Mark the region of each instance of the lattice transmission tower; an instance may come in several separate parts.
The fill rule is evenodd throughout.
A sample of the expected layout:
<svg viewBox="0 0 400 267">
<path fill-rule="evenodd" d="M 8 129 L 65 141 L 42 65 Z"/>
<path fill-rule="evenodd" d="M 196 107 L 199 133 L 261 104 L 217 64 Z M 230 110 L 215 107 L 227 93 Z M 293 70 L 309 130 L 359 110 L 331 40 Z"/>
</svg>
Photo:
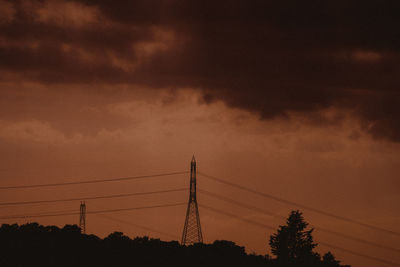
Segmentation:
<svg viewBox="0 0 400 267">
<path fill-rule="evenodd" d="M 80 208 L 80 213 L 79 226 L 81 230 L 81 233 L 86 234 L 86 205 L 84 201 L 81 201 Z"/>
<path fill-rule="evenodd" d="M 189 199 L 186 216 L 183 232 L 181 243 L 183 245 L 190 245 L 196 243 L 202 243 L 203 241 L 202 233 L 201 229 L 200 220 L 196 195 L 196 161 L 193 155 L 191 162 L 190 183 L 190 190 Z"/>
</svg>

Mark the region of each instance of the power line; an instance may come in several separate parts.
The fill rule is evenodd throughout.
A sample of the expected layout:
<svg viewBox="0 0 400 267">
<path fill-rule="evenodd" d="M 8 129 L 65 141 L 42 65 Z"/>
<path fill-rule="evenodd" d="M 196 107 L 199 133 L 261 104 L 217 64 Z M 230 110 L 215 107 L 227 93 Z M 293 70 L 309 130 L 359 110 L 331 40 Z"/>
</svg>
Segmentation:
<svg viewBox="0 0 400 267">
<path fill-rule="evenodd" d="M 175 235 L 158 230 L 145 226 L 134 223 L 128 221 L 115 218 L 102 214 L 94 214 L 97 216 L 105 218 L 109 220 L 133 226 L 147 230 L 152 232 L 161 234 L 172 238 L 179 239 L 179 237 Z"/>
<path fill-rule="evenodd" d="M 379 258 L 371 256 L 357 252 L 339 247 L 323 242 L 318 242 L 322 245 L 326 246 L 357 256 L 365 258 L 371 260 L 383 263 L 394 266 L 400 266 L 400 264 L 398 263 Z M 202 204 L 198 206 L 214 212 L 217 213 L 225 215 L 229 217 L 235 218 L 242 221 L 262 228 L 275 229 L 274 227 L 254 221 L 240 217 L 236 215 L 217 209 Z"/>
<path fill-rule="evenodd" d="M 25 218 L 36 217 L 46 217 L 47 215 L 54 216 L 58 214 L 71 213 L 76 213 L 76 210 L 78 209 L 71 209 L 67 210 L 59 211 L 55 211 L 45 212 L 39 213 L 19 215 L 13 215 L 0 217 L 1 220 L 3 218 L 8 219 L 5 217 L 11 217 L 16 216 L 20 217 L 24 216 Z M 79 214 L 78 212 L 77 214 Z"/>
<path fill-rule="evenodd" d="M 118 212 L 134 210 L 150 209 L 157 208 L 170 207 L 184 205 L 187 203 L 182 202 L 180 203 L 169 204 L 159 205 L 148 206 L 136 207 L 127 208 L 113 209 L 102 210 L 92 211 L 87 211 L 86 214 L 94 214 L 107 213 Z M 47 217 L 66 216 L 75 215 L 79 215 L 79 212 L 61 211 L 57 212 L 45 214 L 27 215 L 3 216 L 0 219 L 19 219 L 30 218 Z"/>
<path fill-rule="evenodd" d="M 324 246 L 339 250 L 340 250 L 346 253 L 361 257 L 386 264 L 399 267 L 400 265 L 400 264 L 396 262 L 390 261 L 365 254 L 357 252 L 340 247 L 332 245 L 327 243 L 321 242 L 319 242 L 319 244 Z"/>
<path fill-rule="evenodd" d="M 254 211 L 268 215 L 274 217 L 281 219 L 287 219 L 283 216 L 281 216 L 264 210 L 251 205 L 248 205 L 238 201 L 219 195 L 203 189 L 196 189 L 203 194 L 210 196 L 214 198 L 240 206 Z"/>
<path fill-rule="evenodd" d="M 282 219 L 286 219 L 286 217 L 270 212 L 264 210 L 250 205 L 244 204 L 241 202 L 222 196 L 218 194 L 212 193 L 206 190 L 202 189 L 196 189 L 203 194 L 207 195 L 220 200 L 243 207 L 256 212 L 275 217 L 276 218 Z M 309 225 L 313 228 L 322 232 L 326 232 L 330 234 L 336 235 L 350 240 L 362 243 L 383 249 L 390 250 L 399 253 L 400 249 L 390 247 L 376 243 L 356 237 L 338 232 L 325 228 L 313 225 Z"/>
<path fill-rule="evenodd" d="M 158 194 L 162 193 L 175 192 L 187 190 L 187 188 L 180 188 L 176 189 L 165 190 L 146 192 L 128 193 L 124 194 L 106 195 L 104 195 L 91 197 L 71 198 L 64 199 L 42 200 L 33 201 L 11 202 L 6 202 L 0 203 L 0 206 L 23 205 L 35 204 L 50 203 L 62 202 L 79 201 L 92 200 L 101 199 L 118 198 L 122 197 L 126 197 L 142 195 Z"/>
<path fill-rule="evenodd" d="M 207 209 L 216 213 L 219 213 L 225 215 L 229 217 L 235 218 L 244 222 L 258 226 L 263 228 L 267 228 L 273 230 L 277 229 L 276 228 L 271 226 L 260 223 L 247 219 L 244 218 L 237 215 L 226 212 L 203 204 L 199 204 L 200 207 Z"/>
<path fill-rule="evenodd" d="M 202 176 L 215 181 L 246 191 L 283 203 L 294 206 L 333 218 L 344 221 L 375 230 L 398 236 L 400 236 L 400 233 L 395 231 L 379 227 L 361 222 L 347 217 L 336 215 L 332 213 L 326 212 L 322 210 L 314 208 L 301 204 L 281 198 L 249 188 L 244 186 L 233 183 L 213 176 L 198 172 Z"/>
<path fill-rule="evenodd" d="M 27 185 L 4 186 L 0 187 L 0 190 L 13 189 L 37 188 L 42 187 L 48 187 L 65 186 L 81 184 L 91 184 L 95 183 L 114 182 L 119 181 L 134 180 L 139 179 L 150 178 L 175 175 L 184 174 L 188 173 L 188 171 L 183 171 L 181 172 L 175 172 L 158 174 L 150 175 L 135 176 L 125 177 L 114 178 L 102 179 L 97 179 L 82 181 L 56 183 L 41 184 Z"/>
<path fill-rule="evenodd" d="M 395 248 L 386 246 L 384 245 L 373 242 L 356 237 L 338 232 L 326 228 L 311 226 L 312 227 L 320 231 L 321 231 L 335 235 L 351 240 L 369 245 L 379 248 L 393 251 L 399 253 L 400 251 L 400 249 Z"/>
</svg>

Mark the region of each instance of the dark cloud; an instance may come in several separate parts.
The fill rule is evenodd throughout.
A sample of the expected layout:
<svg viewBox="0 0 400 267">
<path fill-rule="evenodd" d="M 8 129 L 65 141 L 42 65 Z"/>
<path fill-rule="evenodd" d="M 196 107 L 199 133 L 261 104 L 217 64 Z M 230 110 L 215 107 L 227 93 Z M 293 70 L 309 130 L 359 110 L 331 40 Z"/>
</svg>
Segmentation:
<svg viewBox="0 0 400 267">
<path fill-rule="evenodd" d="M 257 112 L 264 118 L 286 116 L 291 112 L 300 112 L 311 115 L 325 108 L 335 107 L 349 110 L 358 115 L 365 130 L 375 137 L 400 141 L 400 64 L 400 19 L 398 12 L 400 5 L 398 1 L 240 1 L 134 1 L 128 4 L 124 1 L 82 1 L 55 2 L 72 5 L 72 9 L 88 8 L 93 11 L 94 20 L 84 24 L 74 25 L 67 20 L 71 13 L 65 14 L 61 23 L 39 20 L 37 10 L 48 7 L 47 1 L 24 1 L 12 2 L 16 11 L 13 20 L 0 24 L 0 69 L 23 75 L 27 79 L 48 83 L 85 83 L 89 82 L 141 84 L 157 88 L 174 87 L 190 87 L 202 90 L 206 101 L 222 100 L 229 105 Z"/>
</svg>

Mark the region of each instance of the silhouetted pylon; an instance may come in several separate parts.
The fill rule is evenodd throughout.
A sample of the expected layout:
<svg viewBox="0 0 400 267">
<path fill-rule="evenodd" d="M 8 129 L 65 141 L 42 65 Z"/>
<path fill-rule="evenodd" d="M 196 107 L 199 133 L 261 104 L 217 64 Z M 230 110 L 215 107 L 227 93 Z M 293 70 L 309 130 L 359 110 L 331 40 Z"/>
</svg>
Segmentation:
<svg viewBox="0 0 400 267">
<path fill-rule="evenodd" d="M 80 208 L 80 213 L 79 226 L 81 230 L 81 233 L 86 234 L 86 206 L 84 201 L 81 201 Z"/>
<path fill-rule="evenodd" d="M 200 220 L 196 195 L 196 161 L 193 155 L 191 163 L 190 182 L 190 190 L 189 199 L 186 216 L 183 232 L 181 243 L 183 245 L 190 245 L 196 243 L 202 243 L 203 241 L 202 233 L 201 229 Z"/>
</svg>

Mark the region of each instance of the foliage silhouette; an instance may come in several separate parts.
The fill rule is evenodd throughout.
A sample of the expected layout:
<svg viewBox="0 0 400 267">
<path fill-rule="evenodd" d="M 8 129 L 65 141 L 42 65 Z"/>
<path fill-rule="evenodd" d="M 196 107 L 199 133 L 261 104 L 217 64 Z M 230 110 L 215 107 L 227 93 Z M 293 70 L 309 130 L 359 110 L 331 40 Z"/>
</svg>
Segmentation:
<svg viewBox="0 0 400 267">
<path fill-rule="evenodd" d="M 273 253 L 278 257 L 274 259 L 267 255 L 263 256 L 245 253 L 245 248 L 237 245 L 233 242 L 224 240 L 217 240 L 210 244 L 195 244 L 191 246 L 182 246 L 176 241 L 167 242 L 145 236 L 132 239 L 120 232 L 115 232 L 102 239 L 94 235 L 81 234 L 79 227 L 75 225 L 66 225 L 62 228 L 54 226 L 43 226 L 36 223 L 30 223 L 22 225 L 12 224 L 3 224 L 0 228 L 0 266 L 17 266 L 21 267 L 30 266 L 142 266 L 150 267 L 155 266 L 191 266 L 198 267 L 202 266 L 261 267 L 280 267 L 305 266 L 305 262 L 299 261 L 289 262 L 279 261 L 285 257 L 294 257 L 298 259 L 311 260 L 303 255 L 313 255 L 313 265 L 306 266 L 331 267 L 342 267 L 331 253 L 326 253 L 321 261 L 321 256 L 311 251 L 315 246 L 312 240 L 311 231 L 304 230 L 306 224 L 299 213 L 292 213 L 295 217 L 289 217 L 288 222 L 297 222 L 297 226 L 291 224 L 287 227 L 294 227 L 304 234 L 301 238 L 305 243 L 301 246 L 291 245 L 288 251 L 283 247 L 284 235 L 285 229 L 282 225 L 273 239 Z"/>
<path fill-rule="evenodd" d="M 306 229 L 308 225 L 300 211 L 296 210 L 291 212 L 284 226 L 280 226 L 276 233 L 270 236 L 269 244 L 270 244 L 272 254 L 276 256 L 276 263 L 278 266 L 291 267 L 289 266 L 304 267 L 321 266 L 338 267 L 342 266 L 339 261 L 335 260 L 333 254 L 329 252 L 324 255 L 321 262 L 321 256 L 312 250 L 318 245 L 313 240 L 312 233 L 314 229 Z"/>
<path fill-rule="evenodd" d="M 177 241 L 165 242 L 158 239 L 153 239 L 146 236 L 132 239 L 120 232 L 115 232 L 102 239 L 96 236 L 81 234 L 78 225 L 65 225 L 62 229 L 55 226 L 43 226 L 35 223 L 21 225 L 13 224 L 12 225 L 4 224 L 0 227 L 0 266 L 132 266 L 239 266 L 273 266 L 262 256 L 246 254 L 244 249 L 229 241 L 216 241 L 212 244 L 197 244 L 190 246 L 181 246 Z"/>
</svg>

